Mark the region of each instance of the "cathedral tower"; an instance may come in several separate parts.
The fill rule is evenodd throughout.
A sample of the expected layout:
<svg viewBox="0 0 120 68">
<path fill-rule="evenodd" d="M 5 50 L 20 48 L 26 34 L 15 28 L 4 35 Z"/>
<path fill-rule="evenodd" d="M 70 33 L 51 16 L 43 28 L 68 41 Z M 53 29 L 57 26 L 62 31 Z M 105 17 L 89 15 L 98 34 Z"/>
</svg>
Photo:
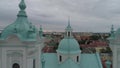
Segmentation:
<svg viewBox="0 0 120 68">
<path fill-rule="evenodd" d="M 42 35 L 39 32 L 35 26 L 30 22 L 29 21 L 27 17 L 28 17 L 25 10 L 26 9 L 26 5 L 24 0 L 20 0 L 22 1 L 19 4 L 19 6 L 20 10 L 17 15 L 17 19 L 11 24 L 6 27 L 2 32 L 0 36 L 0 68 L 40 68 L 40 56 L 41 46 L 40 46 L 42 42 L 41 41 L 41 37 Z M 41 36 L 38 36 L 40 35 L 41 35 Z"/>
</svg>

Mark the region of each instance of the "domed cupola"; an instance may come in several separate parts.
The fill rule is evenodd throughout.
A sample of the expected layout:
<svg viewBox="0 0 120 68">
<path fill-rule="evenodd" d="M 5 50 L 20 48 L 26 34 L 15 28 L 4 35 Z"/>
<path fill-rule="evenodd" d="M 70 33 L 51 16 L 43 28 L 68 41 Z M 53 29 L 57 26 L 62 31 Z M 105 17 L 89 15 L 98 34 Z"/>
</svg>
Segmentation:
<svg viewBox="0 0 120 68">
<path fill-rule="evenodd" d="M 21 0 L 20 4 L 19 5 L 20 10 L 17 16 L 17 18 L 15 22 L 9 25 L 2 31 L 1 38 L 3 40 L 7 38 L 8 36 L 13 35 L 17 35 L 20 40 L 25 41 L 35 41 L 36 40 L 37 32 L 37 28 L 36 30 L 35 26 L 31 25 L 33 24 L 29 22 L 27 18 L 26 11 L 25 13 L 26 5 L 24 1 L 25 0 Z"/>
<path fill-rule="evenodd" d="M 64 39 L 63 38 L 59 44 L 57 51 L 57 52 L 64 53 L 71 53 L 69 54 L 75 53 L 79 53 L 80 52 L 80 48 L 78 43 L 77 40 L 74 39 L 72 35 L 72 30 L 73 30 L 70 25 L 70 21 L 68 21 L 68 25 L 65 30 L 66 31 Z"/>
<path fill-rule="evenodd" d="M 58 48 L 57 52 L 65 54 L 73 54 L 80 53 L 80 48 L 78 42 L 73 38 L 71 38 L 67 39 L 69 38 L 66 38 L 62 39 L 58 47 Z"/>
<path fill-rule="evenodd" d="M 73 36 L 72 36 L 72 29 L 70 25 L 70 21 L 68 21 L 68 26 L 66 27 L 66 29 L 65 29 L 66 33 L 65 33 L 65 36 L 64 39 L 63 39 L 60 42 L 57 50 L 58 56 L 59 57 L 59 60 L 64 61 L 66 58 L 72 58 L 73 60 L 76 59 L 76 57 L 79 57 L 80 54 L 81 53 L 80 47 L 77 41 L 78 41 L 73 38 Z M 62 60 L 62 59 L 64 59 Z M 61 59 L 60 59 L 61 58 Z"/>
</svg>

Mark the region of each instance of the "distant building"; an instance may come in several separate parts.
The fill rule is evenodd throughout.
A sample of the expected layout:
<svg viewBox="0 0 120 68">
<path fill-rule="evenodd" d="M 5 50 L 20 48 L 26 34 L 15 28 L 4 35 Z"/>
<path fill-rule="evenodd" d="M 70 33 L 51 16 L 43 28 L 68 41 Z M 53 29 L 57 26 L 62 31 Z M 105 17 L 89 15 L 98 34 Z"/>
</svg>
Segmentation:
<svg viewBox="0 0 120 68">
<path fill-rule="evenodd" d="M 113 68 L 120 68 L 120 28 L 116 29 L 118 30 L 116 31 L 115 32 L 112 24 L 111 31 L 111 36 L 107 39 L 111 42 L 109 44 L 112 50 L 113 54 Z"/>
</svg>

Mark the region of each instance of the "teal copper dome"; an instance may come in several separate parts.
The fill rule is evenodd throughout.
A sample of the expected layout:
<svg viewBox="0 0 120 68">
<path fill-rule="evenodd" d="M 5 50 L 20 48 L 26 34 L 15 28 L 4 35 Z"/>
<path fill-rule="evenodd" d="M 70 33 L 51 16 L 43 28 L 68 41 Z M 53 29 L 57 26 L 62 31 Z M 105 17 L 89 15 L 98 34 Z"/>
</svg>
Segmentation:
<svg viewBox="0 0 120 68">
<path fill-rule="evenodd" d="M 70 53 L 71 54 L 76 53 L 80 53 L 80 48 L 78 42 L 73 38 L 65 38 L 63 39 L 62 39 L 58 47 L 58 48 L 57 52 L 62 53 Z"/>
<path fill-rule="evenodd" d="M 68 22 L 68 25 L 66 29 L 65 28 L 66 33 L 64 34 L 66 34 L 64 38 L 64 40 L 63 38 L 59 44 L 57 51 L 57 52 L 62 53 L 66 53 L 64 54 L 68 53 L 67 54 L 69 53 L 72 54 L 76 53 L 80 53 L 80 48 L 78 42 L 73 38 L 72 33 L 72 29 L 70 25 L 70 22 Z"/>
<path fill-rule="evenodd" d="M 17 16 L 17 18 L 15 22 L 9 25 L 2 31 L 1 38 L 2 39 L 4 40 L 5 39 L 10 35 L 17 35 L 20 40 L 25 41 L 35 41 L 36 39 L 37 34 L 37 30 L 34 25 L 31 25 L 33 24 L 29 22 L 27 18 L 26 12 L 24 11 L 26 7 L 24 0 L 21 0 L 20 4 L 19 5 L 20 10 Z"/>
</svg>

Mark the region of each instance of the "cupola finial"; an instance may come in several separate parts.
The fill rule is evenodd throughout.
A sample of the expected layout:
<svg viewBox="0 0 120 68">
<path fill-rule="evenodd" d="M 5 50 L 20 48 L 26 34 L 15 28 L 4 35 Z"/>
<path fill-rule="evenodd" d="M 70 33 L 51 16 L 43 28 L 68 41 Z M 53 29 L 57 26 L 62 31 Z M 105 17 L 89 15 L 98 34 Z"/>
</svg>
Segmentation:
<svg viewBox="0 0 120 68">
<path fill-rule="evenodd" d="M 66 30 L 66 36 L 68 37 L 72 37 L 72 29 L 70 23 L 70 17 L 68 17 L 68 24 L 65 30 Z"/>
<path fill-rule="evenodd" d="M 42 25 L 40 25 L 40 31 L 42 31 Z"/>
<path fill-rule="evenodd" d="M 68 26 L 70 26 L 70 16 L 68 16 Z"/>
<path fill-rule="evenodd" d="M 25 0 L 21 0 L 20 5 L 19 3 L 19 7 L 21 10 L 25 10 L 26 6 L 25 2 L 23 1 Z"/>
<path fill-rule="evenodd" d="M 43 32 L 42 25 L 40 25 L 39 35 L 41 39 L 43 36 Z"/>
<path fill-rule="evenodd" d="M 20 17 L 27 17 L 26 12 L 24 10 L 26 9 L 26 5 L 24 0 L 21 0 L 20 4 L 19 2 L 19 6 L 20 10 L 17 16 Z"/>
<path fill-rule="evenodd" d="M 70 21 L 70 17 L 68 15 L 68 24 L 67 29 L 71 28 Z"/>
</svg>

